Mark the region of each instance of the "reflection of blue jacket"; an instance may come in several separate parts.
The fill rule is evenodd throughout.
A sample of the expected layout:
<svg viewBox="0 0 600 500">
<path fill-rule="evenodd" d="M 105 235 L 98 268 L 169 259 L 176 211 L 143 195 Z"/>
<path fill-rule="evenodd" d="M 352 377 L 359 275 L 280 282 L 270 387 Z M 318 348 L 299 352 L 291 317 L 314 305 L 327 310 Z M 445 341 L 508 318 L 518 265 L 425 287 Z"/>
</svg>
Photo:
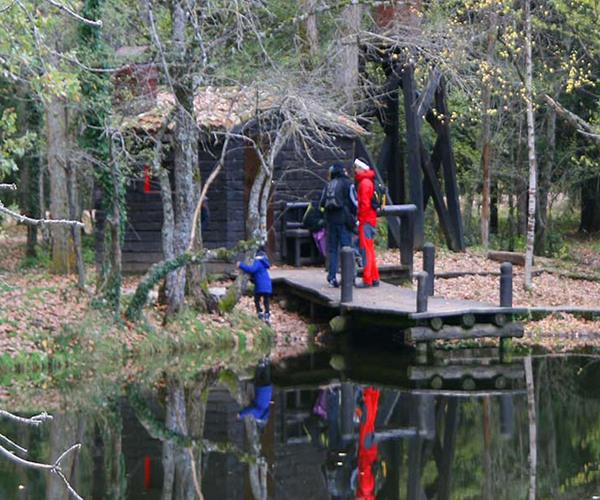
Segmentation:
<svg viewBox="0 0 600 500">
<path fill-rule="evenodd" d="M 252 265 L 247 265 L 241 262 L 239 268 L 252 275 L 255 285 L 255 294 L 272 294 L 272 285 L 270 276 L 268 270 L 270 263 L 268 258 L 264 252 L 258 252 L 256 257 Z"/>
<path fill-rule="evenodd" d="M 240 418 L 243 418 L 248 416 L 252 417 L 256 420 L 265 422 L 268 420 L 269 416 L 270 403 L 272 395 L 272 385 L 268 385 L 264 386 L 259 386 L 255 387 L 255 396 L 252 404 L 241 410 L 239 414 Z"/>
</svg>

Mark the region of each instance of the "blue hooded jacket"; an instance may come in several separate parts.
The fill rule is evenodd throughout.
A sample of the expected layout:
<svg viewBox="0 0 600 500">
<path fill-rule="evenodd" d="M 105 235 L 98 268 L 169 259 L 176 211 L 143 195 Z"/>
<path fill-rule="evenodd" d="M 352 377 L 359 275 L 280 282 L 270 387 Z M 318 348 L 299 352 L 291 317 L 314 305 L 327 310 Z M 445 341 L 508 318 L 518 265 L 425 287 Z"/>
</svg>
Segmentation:
<svg viewBox="0 0 600 500">
<path fill-rule="evenodd" d="M 264 386 L 259 386 L 255 387 L 255 397 L 251 404 L 240 411 L 239 415 L 242 419 L 249 416 L 258 421 L 265 422 L 268 420 L 270 411 L 270 403 L 272 395 L 272 385 L 268 385 Z"/>
<path fill-rule="evenodd" d="M 268 257 L 263 251 L 259 251 L 256 255 L 255 259 L 251 266 L 240 262 L 240 269 L 251 275 L 255 284 L 255 294 L 272 294 L 272 287 L 271 278 L 268 271 L 270 264 Z"/>
</svg>

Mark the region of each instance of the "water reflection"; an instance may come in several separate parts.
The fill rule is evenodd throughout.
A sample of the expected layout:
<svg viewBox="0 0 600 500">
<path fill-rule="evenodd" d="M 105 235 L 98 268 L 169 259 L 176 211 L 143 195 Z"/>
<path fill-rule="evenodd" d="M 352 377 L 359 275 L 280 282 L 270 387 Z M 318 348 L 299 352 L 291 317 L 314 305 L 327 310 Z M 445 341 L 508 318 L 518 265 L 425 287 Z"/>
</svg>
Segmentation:
<svg viewBox="0 0 600 500">
<path fill-rule="evenodd" d="M 488 353 L 461 351 L 442 355 L 431 364 L 420 364 L 397 353 L 315 353 L 273 364 L 265 357 L 251 368 L 202 370 L 182 378 L 172 366 L 158 378 L 114 384 L 111 392 L 74 406 L 66 395 L 53 410 L 56 419 L 43 429 L 23 428 L 10 422 L 0 422 L 0 431 L 29 446 L 32 459 L 51 459 L 78 439 L 84 443 L 81 454 L 64 466 L 69 479 L 85 499 L 268 499 L 359 499 L 527 498 L 530 484 L 529 416 L 523 360 L 501 363 Z M 536 482 L 538 498 L 589 498 L 600 493 L 600 359 L 573 356 L 565 358 L 536 358 L 533 362 L 533 395 L 535 399 L 537 439 L 534 445 L 537 452 Z M 0 460 L 0 499 L 68 499 L 64 487 L 38 471 L 25 470 Z M 33 409 L 36 401 L 27 401 L 27 408 Z"/>
</svg>

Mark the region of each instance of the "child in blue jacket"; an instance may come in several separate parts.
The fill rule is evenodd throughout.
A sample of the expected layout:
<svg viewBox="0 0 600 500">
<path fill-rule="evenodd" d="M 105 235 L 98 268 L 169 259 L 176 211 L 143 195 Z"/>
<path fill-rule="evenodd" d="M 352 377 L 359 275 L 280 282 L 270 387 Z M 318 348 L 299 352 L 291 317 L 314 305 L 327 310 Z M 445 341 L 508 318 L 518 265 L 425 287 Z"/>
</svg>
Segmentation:
<svg viewBox="0 0 600 500">
<path fill-rule="evenodd" d="M 270 412 L 270 405 L 273 389 L 271 378 L 271 368 L 269 358 L 265 356 L 258 364 L 255 369 L 254 388 L 255 391 L 254 398 L 250 405 L 242 409 L 238 414 L 238 419 L 250 418 L 254 419 L 260 427 L 264 428 L 268 420 Z"/>
<path fill-rule="evenodd" d="M 270 298 L 272 294 L 272 285 L 271 278 L 268 271 L 270 264 L 269 260 L 264 250 L 260 249 L 256 254 L 255 259 L 252 265 L 247 265 L 242 262 L 238 263 L 238 267 L 243 271 L 251 275 L 252 280 L 254 283 L 254 299 L 258 317 L 270 325 Z M 261 298 L 262 296 L 265 311 L 263 315 L 261 307 Z"/>
</svg>

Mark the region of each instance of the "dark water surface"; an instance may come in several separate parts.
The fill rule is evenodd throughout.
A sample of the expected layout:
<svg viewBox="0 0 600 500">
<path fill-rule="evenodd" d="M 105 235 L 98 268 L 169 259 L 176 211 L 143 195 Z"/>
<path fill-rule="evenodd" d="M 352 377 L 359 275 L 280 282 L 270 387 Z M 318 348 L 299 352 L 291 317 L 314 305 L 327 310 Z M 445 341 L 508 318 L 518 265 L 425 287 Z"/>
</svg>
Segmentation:
<svg viewBox="0 0 600 500">
<path fill-rule="evenodd" d="M 6 409 L 21 413 L 50 410 L 55 419 L 36 429 L 0 419 L 0 432 L 29 449 L 29 459 L 48 462 L 77 441 L 83 445 L 78 457 L 63 463 L 64 473 L 85 499 L 196 499 L 198 487 L 206 499 L 341 499 L 362 498 L 397 499 L 526 499 L 534 486 L 536 498 L 592 499 L 600 497 L 600 358 L 577 356 L 532 358 L 532 383 L 527 385 L 526 360 L 516 358 L 503 364 L 484 352 L 457 351 L 438 355 L 434 364 L 418 364 L 413 358 L 391 352 L 310 354 L 271 365 L 272 387 L 267 366 L 260 365 L 258 383 L 252 366 L 180 372 L 174 364 L 160 376 L 101 381 L 97 387 L 79 388 L 67 382 L 60 388 L 23 393 L 24 401 Z M 0 499 L 69 499 L 63 484 L 50 474 L 17 466 L 0 456 Z M 243 420 L 237 418 L 242 406 L 252 415 Z M 531 432 L 537 433 L 537 440 L 530 442 Z M 537 457 L 533 468 L 529 456 Z"/>
</svg>

